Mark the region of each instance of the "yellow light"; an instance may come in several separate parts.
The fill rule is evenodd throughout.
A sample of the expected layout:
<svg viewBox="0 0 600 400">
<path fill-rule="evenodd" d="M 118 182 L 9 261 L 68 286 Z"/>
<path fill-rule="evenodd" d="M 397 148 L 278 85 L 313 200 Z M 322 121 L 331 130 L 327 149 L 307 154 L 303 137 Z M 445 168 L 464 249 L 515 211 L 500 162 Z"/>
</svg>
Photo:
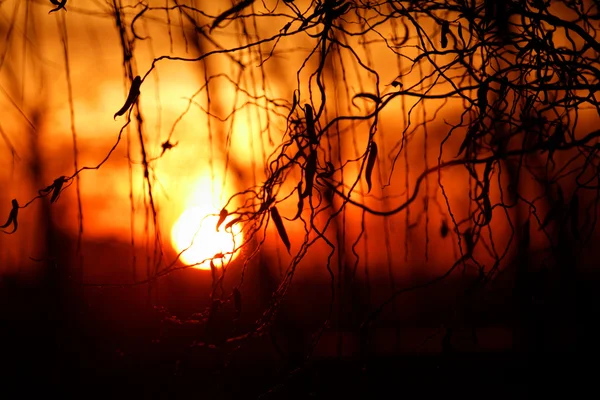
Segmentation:
<svg viewBox="0 0 600 400">
<path fill-rule="evenodd" d="M 234 251 L 236 246 L 239 247 L 242 242 L 242 230 L 240 224 L 234 224 L 229 232 L 225 231 L 224 227 L 230 218 L 225 221 L 217 232 L 215 228 L 219 219 L 218 215 L 219 211 L 209 206 L 195 206 L 184 211 L 173 226 L 171 233 L 171 238 L 173 246 L 178 253 L 183 251 L 180 258 L 182 262 L 195 268 L 210 270 L 210 258 L 220 253 L 224 255 L 223 259 L 215 262 L 214 265 L 218 267 L 229 262 L 238 255 Z"/>
</svg>

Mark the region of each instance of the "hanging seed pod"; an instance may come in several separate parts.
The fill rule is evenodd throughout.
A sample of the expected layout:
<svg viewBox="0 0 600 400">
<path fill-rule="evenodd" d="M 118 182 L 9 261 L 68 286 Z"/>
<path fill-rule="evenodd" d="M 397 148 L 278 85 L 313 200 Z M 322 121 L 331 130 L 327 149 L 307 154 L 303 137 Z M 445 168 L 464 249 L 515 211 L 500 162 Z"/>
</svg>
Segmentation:
<svg viewBox="0 0 600 400">
<path fill-rule="evenodd" d="M 58 198 L 60 194 L 62 187 L 66 180 L 66 176 L 61 176 L 55 180 L 52 186 L 53 188 L 53 192 L 51 198 L 51 203 L 54 203 Z"/>
<path fill-rule="evenodd" d="M 373 141 L 371 144 L 367 162 L 365 173 L 365 177 L 367 184 L 368 188 L 368 192 L 370 192 L 372 185 L 372 174 L 375 163 L 377 157 L 378 149 L 376 143 Z"/>
<path fill-rule="evenodd" d="M 307 161 L 305 169 L 305 177 L 306 185 L 304 193 L 302 195 L 303 198 L 310 196 L 312 192 L 314 181 L 317 169 L 317 153 L 314 149 L 310 154 Z"/>
<path fill-rule="evenodd" d="M 275 225 L 279 235 L 287 250 L 289 254 L 291 245 L 291 244 L 283 223 L 282 219 L 276 207 L 272 207 L 270 210 L 271 217 Z"/>
<path fill-rule="evenodd" d="M 121 109 L 114 114 L 114 120 L 118 116 L 125 114 L 132 106 L 134 104 L 140 93 L 141 80 L 141 76 L 136 76 L 133 81 L 127 98 L 125 103 Z"/>
<path fill-rule="evenodd" d="M 213 22 L 210 28 L 209 32 L 215 28 L 222 22 L 229 17 L 242 11 L 246 8 L 253 4 L 255 0 L 243 0 L 238 3 L 229 9 L 218 15 Z"/>
<path fill-rule="evenodd" d="M 67 0 L 61 0 L 63 1 L 55 0 L 50 0 L 50 1 L 52 4 L 57 6 L 57 7 L 51 10 L 50 10 L 48 14 L 58 11 L 62 9 L 66 11 L 67 11 L 66 7 Z"/>
<path fill-rule="evenodd" d="M 224 222 L 228 215 L 228 211 L 224 208 L 220 211 L 219 218 L 219 219 L 216 226 L 216 231 L 218 232 L 221 225 Z"/>
<path fill-rule="evenodd" d="M 488 103 L 487 96 L 489 85 L 487 81 L 483 81 L 480 85 L 477 92 L 478 100 L 478 104 L 480 111 L 480 115 L 485 115 Z"/>
<path fill-rule="evenodd" d="M 266 201 L 265 201 L 261 204 L 257 213 L 258 214 L 260 214 L 266 211 L 271 205 L 275 200 L 275 198 L 273 197 L 268 197 Z"/>
<path fill-rule="evenodd" d="M 492 219 L 493 211 L 488 192 L 483 197 L 484 218 L 484 220 L 482 224 L 482 226 L 486 226 L 490 223 Z"/>
<path fill-rule="evenodd" d="M 447 47 L 448 43 L 448 36 L 450 32 L 450 26 L 449 22 L 444 20 L 443 22 L 442 20 L 441 31 L 441 46 L 444 50 Z"/>
<path fill-rule="evenodd" d="M 302 182 L 300 181 L 297 186 L 298 200 L 297 208 L 298 208 L 297 214 L 295 216 L 292 220 L 296 220 L 297 219 L 301 216 L 303 209 L 303 203 L 302 186 Z"/>
<path fill-rule="evenodd" d="M 462 44 L 466 43 L 463 36 L 463 28 L 461 23 L 459 21 L 458 26 L 458 35 L 461 40 L 464 43 Z"/>
<path fill-rule="evenodd" d="M 444 219 L 442 222 L 440 230 L 440 234 L 442 238 L 448 237 L 447 236 L 449 232 L 449 228 L 446 220 Z"/>
<path fill-rule="evenodd" d="M 290 118 L 293 114 L 298 104 L 298 100 L 297 95 L 295 90 L 293 93 L 293 98 L 292 105 L 290 109 L 287 120 L 291 119 Z"/>
<path fill-rule="evenodd" d="M 489 199 L 490 175 L 491 175 L 493 162 L 489 160 L 486 165 L 483 178 L 484 182 L 482 190 L 482 194 L 479 197 L 483 200 L 484 216 L 484 221 L 482 226 L 488 225 L 491 221 L 492 217 L 492 208 L 490 198 Z"/>
<path fill-rule="evenodd" d="M 317 138 L 314 118 L 313 111 L 312 107 L 308 104 L 305 104 L 305 116 L 306 120 L 307 132 L 308 137 L 311 144 L 318 144 L 318 142 Z"/>
<path fill-rule="evenodd" d="M 469 228 L 468 230 L 467 228 L 463 234 L 463 237 L 465 241 L 466 252 L 465 253 L 465 257 L 470 257 L 473 255 L 474 245 L 474 239 L 473 234 L 471 229 Z"/>
<path fill-rule="evenodd" d="M 224 228 L 226 230 L 230 229 L 233 225 L 241 220 L 241 217 L 237 217 L 239 218 L 236 218 L 227 223 Z"/>
<path fill-rule="evenodd" d="M 7 232 L 3 230 L 3 233 L 10 234 L 14 233 L 17 229 L 18 227 L 18 223 L 17 219 L 18 215 L 19 205 L 16 199 L 13 199 L 11 203 L 12 203 L 12 208 L 9 214 L 7 221 L 4 225 L 0 226 L 0 228 L 6 228 L 10 225 L 13 224 L 13 229 L 11 232 Z"/>
</svg>

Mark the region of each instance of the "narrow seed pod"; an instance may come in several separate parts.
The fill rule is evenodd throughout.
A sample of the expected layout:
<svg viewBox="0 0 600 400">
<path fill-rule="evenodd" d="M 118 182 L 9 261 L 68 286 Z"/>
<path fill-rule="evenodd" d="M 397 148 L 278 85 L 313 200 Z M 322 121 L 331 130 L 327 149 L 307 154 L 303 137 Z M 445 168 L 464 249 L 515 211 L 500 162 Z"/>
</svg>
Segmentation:
<svg viewBox="0 0 600 400">
<path fill-rule="evenodd" d="M 488 104 L 487 95 L 489 86 L 488 85 L 487 81 L 483 81 L 480 85 L 477 92 L 478 100 L 478 105 L 480 110 L 480 114 L 483 115 L 486 113 L 487 106 Z"/>
<path fill-rule="evenodd" d="M 10 234 L 14 233 L 17 229 L 18 227 L 18 223 L 17 219 L 18 215 L 19 205 L 16 199 L 13 199 L 11 203 L 12 203 L 12 208 L 9 214 L 7 221 L 4 225 L 0 226 L 0 228 L 5 228 L 12 224 L 13 224 L 13 230 L 10 232 L 2 231 L 3 233 Z"/>
<path fill-rule="evenodd" d="M 289 114 L 287 119 L 289 120 L 298 104 L 298 101 L 296 91 L 294 91 L 293 94 L 293 99 Z"/>
<path fill-rule="evenodd" d="M 51 203 L 54 203 L 58 198 L 60 194 L 62 187 L 66 180 L 66 176 L 61 176 L 55 180 L 52 186 L 53 188 L 53 192 L 51 198 Z"/>
<path fill-rule="evenodd" d="M 274 205 L 270 210 L 271 217 L 275 225 L 279 235 L 289 253 L 290 251 L 291 244 L 283 223 L 282 219 L 276 207 Z"/>
<path fill-rule="evenodd" d="M 448 43 L 448 37 L 447 37 L 450 32 L 450 26 L 448 21 L 442 21 L 441 30 L 441 47 L 445 49 L 447 47 Z"/>
<path fill-rule="evenodd" d="M 314 178 L 316 174 L 317 166 L 317 153 L 314 149 L 310 154 L 307 161 L 305 169 L 305 177 L 306 185 L 304 193 L 302 195 L 303 198 L 311 195 L 314 181 Z"/>
<path fill-rule="evenodd" d="M 344 2 L 340 7 L 336 8 L 333 12 L 334 15 L 331 17 L 335 18 L 338 18 L 345 14 L 349 9 L 351 5 L 351 3 L 349 2 Z"/>
<path fill-rule="evenodd" d="M 67 11 L 66 7 L 67 0 L 61 0 L 63 1 L 55 0 L 50 0 L 51 3 L 57 6 L 57 7 L 51 10 L 50 10 L 48 14 L 64 9 L 64 11 Z"/>
<path fill-rule="evenodd" d="M 368 188 L 368 192 L 370 192 L 372 185 L 372 174 L 375 163 L 377 157 L 378 149 L 376 143 L 373 141 L 371 144 L 367 162 L 365 173 L 365 177 L 367 184 Z"/>
<path fill-rule="evenodd" d="M 298 196 L 298 205 L 297 203 L 298 210 L 296 215 L 295 216 L 292 220 L 296 220 L 297 219 L 301 216 L 303 209 L 303 203 L 302 186 L 302 182 L 301 180 L 298 184 L 297 188 Z"/>
<path fill-rule="evenodd" d="M 484 215 L 484 221 L 482 226 L 488 225 L 492 218 L 492 207 L 491 202 L 489 196 L 489 191 L 492 169 L 493 161 L 487 161 L 486 165 L 483 178 L 484 182 L 483 186 L 482 193 L 479 197 L 483 199 Z"/>
<path fill-rule="evenodd" d="M 228 215 L 228 211 L 224 208 L 220 211 L 219 218 L 219 219 L 216 226 L 216 231 L 218 232 L 221 225 L 224 222 Z"/>
<path fill-rule="evenodd" d="M 230 229 L 233 225 L 241 220 L 241 217 L 237 217 L 239 218 L 236 218 L 227 223 L 224 228 L 226 230 Z"/>
<path fill-rule="evenodd" d="M 492 217 L 492 211 L 493 211 L 488 192 L 483 197 L 484 218 L 484 220 L 482 226 L 488 225 L 491 221 Z"/>
<path fill-rule="evenodd" d="M 407 23 L 404 20 L 404 18 L 401 18 L 400 21 L 402 24 L 405 31 L 405 34 L 401 41 L 395 44 L 396 47 L 400 47 L 406 44 L 410 38 L 410 28 L 409 28 Z"/>
<path fill-rule="evenodd" d="M 133 81 L 127 98 L 125 103 L 121 109 L 114 114 L 114 120 L 118 116 L 125 114 L 131 107 L 134 104 L 140 93 L 141 80 L 141 76 L 136 76 Z"/>
<path fill-rule="evenodd" d="M 458 35 L 462 42 L 465 43 L 465 41 L 463 35 L 463 28 L 461 23 L 459 21 L 458 26 Z"/>
<path fill-rule="evenodd" d="M 449 228 L 447 223 L 445 219 L 441 221 L 442 222 L 440 230 L 441 237 L 443 238 L 447 237 L 447 236 L 449 232 Z"/>
<path fill-rule="evenodd" d="M 215 28 L 222 22 L 229 17 L 240 12 L 249 6 L 253 4 L 255 0 L 242 0 L 237 4 L 217 16 L 210 27 L 210 32 Z"/>
<path fill-rule="evenodd" d="M 475 247 L 473 233 L 471 229 L 469 228 L 468 230 L 467 228 L 463 234 L 463 237 L 465 241 L 465 245 L 466 249 L 465 257 L 472 257 L 474 248 Z"/>
<path fill-rule="evenodd" d="M 318 144 L 318 140 L 317 140 L 315 124 L 313 111 L 312 107 L 308 104 L 305 104 L 305 116 L 306 120 L 307 132 L 308 137 L 311 144 Z"/>
</svg>

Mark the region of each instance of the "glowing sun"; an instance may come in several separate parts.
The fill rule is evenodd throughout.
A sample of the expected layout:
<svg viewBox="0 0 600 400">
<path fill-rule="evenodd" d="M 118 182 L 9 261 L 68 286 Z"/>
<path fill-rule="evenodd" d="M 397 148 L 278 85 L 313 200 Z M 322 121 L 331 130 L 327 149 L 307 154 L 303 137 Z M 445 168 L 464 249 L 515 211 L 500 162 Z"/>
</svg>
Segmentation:
<svg viewBox="0 0 600 400">
<path fill-rule="evenodd" d="M 210 259 L 221 252 L 225 256 L 220 260 L 215 260 L 214 265 L 218 267 L 234 259 L 238 253 L 233 250 L 242 243 L 241 227 L 236 223 L 226 232 L 224 228 L 229 218 L 222 224 L 218 232 L 216 230 L 216 225 L 219 219 L 218 212 L 210 207 L 196 206 L 187 209 L 182 213 L 173 226 L 171 233 L 172 245 L 178 253 L 182 252 L 180 260 L 184 263 L 199 269 L 210 269 Z"/>
</svg>

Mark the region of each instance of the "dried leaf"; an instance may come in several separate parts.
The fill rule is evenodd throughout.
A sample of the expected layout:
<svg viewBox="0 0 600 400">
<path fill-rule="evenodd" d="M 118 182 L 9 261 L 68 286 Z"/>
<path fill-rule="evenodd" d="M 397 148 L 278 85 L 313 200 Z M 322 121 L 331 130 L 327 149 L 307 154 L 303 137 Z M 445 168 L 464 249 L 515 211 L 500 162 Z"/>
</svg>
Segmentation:
<svg viewBox="0 0 600 400">
<path fill-rule="evenodd" d="M 238 319 L 241 313 L 242 307 L 242 301 L 241 294 L 238 288 L 234 286 L 233 293 L 233 297 L 235 310 L 236 312 L 235 319 Z"/>
<path fill-rule="evenodd" d="M 370 192 L 372 185 L 372 174 L 375 163 L 377 157 L 378 149 L 376 143 L 373 141 L 371 144 L 367 162 L 365 173 L 365 177 L 367 184 L 368 188 L 368 192 Z"/>
<path fill-rule="evenodd" d="M 221 225 L 225 220 L 229 214 L 225 207 L 221 211 L 220 210 L 219 219 L 216 226 L 216 231 L 218 232 Z"/>
<path fill-rule="evenodd" d="M 290 253 L 291 244 L 283 223 L 282 219 L 276 207 L 272 207 L 270 210 L 271 217 L 275 225 L 279 235 L 289 253 Z"/>
<path fill-rule="evenodd" d="M 441 30 L 441 47 L 445 49 L 447 47 L 448 43 L 448 37 L 447 37 L 450 32 L 450 26 L 448 21 L 442 21 Z"/>
<path fill-rule="evenodd" d="M 114 114 L 114 120 L 118 116 L 124 115 L 135 102 L 140 93 L 141 80 L 141 76 L 136 76 L 133 81 L 127 98 L 125 103 L 121 109 Z"/>
<path fill-rule="evenodd" d="M 222 13 L 216 17 L 211 26 L 209 31 L 211 31 L 215 28 L 222 22 L 229 17 L 240 12 L 249 6 L 253 4 L 255 0 L 242 0 L 237 4 Z"/>
</svg>

